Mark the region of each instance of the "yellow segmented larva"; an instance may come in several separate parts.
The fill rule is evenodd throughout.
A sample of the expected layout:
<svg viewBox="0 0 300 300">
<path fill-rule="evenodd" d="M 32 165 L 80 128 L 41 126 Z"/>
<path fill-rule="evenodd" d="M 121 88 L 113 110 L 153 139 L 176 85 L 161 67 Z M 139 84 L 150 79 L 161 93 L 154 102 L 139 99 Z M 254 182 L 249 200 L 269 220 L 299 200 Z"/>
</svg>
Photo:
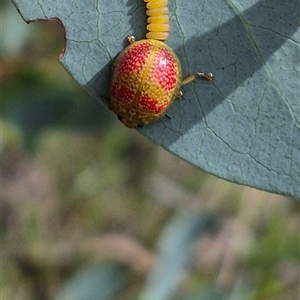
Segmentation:
<svg viewBox="0 0 300 300">
<path fill-rule="evenodd" d="M 168 11 L 168 0 L 144 0 L 144 2 L 147 2 L 146 7 L 147 9 L 146 14 L 148 17 L 147 21 L 148 23 L 147 28 L 148 32 L 146 35 L 147 39 L 164 40 L 168 39 L 168 32 L 170 29 Z"/>
</svg>

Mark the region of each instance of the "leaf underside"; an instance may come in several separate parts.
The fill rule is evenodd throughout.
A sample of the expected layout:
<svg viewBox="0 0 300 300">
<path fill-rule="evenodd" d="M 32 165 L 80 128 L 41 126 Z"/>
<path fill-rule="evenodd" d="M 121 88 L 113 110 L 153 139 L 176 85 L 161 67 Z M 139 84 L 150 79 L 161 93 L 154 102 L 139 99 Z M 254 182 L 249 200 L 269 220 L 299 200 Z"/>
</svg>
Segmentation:
<svg viewBox="0 0 300 300">
<path fill-rule="evenodd" d="M 224 179 L 268 191 L 300 198 L 300 144 L 299 33 L 299 0 L 250 1 L 246 0 L 226 1 L 173 0 L 169 1 L 171 32 L 167 44 L 171 46 L 177 54 L 181 62 L 184 76 L 196 71 L 210 72 L 214 73 L 214 81 L 208 82 L 199 80 L 183 87 L 184 99 L 176 101 L 167 113 L 170 118 L 163 118 L 153 124 L 145 126 L 139 130 L 144 135 L 155 143 L 194 165 Z M 27 0 L 13 0 L 25 21 L 58 18 L 65 28 L 66 42 L 66 49 L 60 60 L 69 73 L 94 96 L 106 106 L 110 103 L 108 92 L 112 61 L 126 45 L 126 36 L 135 35 L 137 40 L 144 38 L 146 27 L 145 5 L 144 1 L 76 0 L 47 0 L 43 1 Z"/>
</svg>

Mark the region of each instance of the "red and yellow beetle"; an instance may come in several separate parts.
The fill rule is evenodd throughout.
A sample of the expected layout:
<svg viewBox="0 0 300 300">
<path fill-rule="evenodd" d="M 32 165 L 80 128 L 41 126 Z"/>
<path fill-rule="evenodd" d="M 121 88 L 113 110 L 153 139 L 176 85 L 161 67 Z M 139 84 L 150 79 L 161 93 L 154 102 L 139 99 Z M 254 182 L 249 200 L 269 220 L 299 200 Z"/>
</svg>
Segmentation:
<svg viewBox="0 0 300 300">
<path fill-rule="evenodd" d="M 110 87 L 111 109 L 115 112 L 122 123 L 128 127 L 135 128 L 155 121 L 164 115 L 175 99 L 181 97 L 180 87 L 192 81 L 197 77 L 202 77 L 208 80 L 213 78 L 212 74 L 197 73 L 193 74 L 182 80 L 181 66 L 179 60 L 173 50 L 162 41 L 168 39 L 168 32 L 170 28 L 168 15 L 167 0 L 145 0 L 147 9 L 146 13 L 148 16 L 147 39 L 136 42 L 133 36 L 127 38 L 130 45 L 121 52 L 114 63 L 113 70 L 113 74 Z"/>
</svg>

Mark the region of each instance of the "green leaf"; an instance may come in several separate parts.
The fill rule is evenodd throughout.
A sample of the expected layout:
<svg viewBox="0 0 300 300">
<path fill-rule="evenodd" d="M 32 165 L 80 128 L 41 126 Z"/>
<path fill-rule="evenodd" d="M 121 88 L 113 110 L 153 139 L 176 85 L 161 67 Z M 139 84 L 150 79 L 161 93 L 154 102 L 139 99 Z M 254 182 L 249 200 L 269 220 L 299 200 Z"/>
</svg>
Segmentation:
<svg viewBox="0 0 300 300">
<path fill-rule="evenodd" d="M 113 299 L 120 291 L 123 285 L 126 278 L 127 272 L 126 268 L 117 264 L 111 263 L 102 264 L 86 266 L 77 272 L 68 282 L 64 284 L 61 290 L 55 299 L 58 300 L 81 300 L 85 299 L 94 300 L 106 300 Z"/>
<path fill-rule="evenodd" d="M 215 226 L 215 219 L 211 216 L 207 216 L 191 213 L 187 213 L 181 216 L 176 216 L 167 226 L 164 230 L 158 244 L 158 259 L 157 264 L 153 271 L 149 275 L 149 279 L 141 296 L 141 300 L 164 300 L 169 299 L 177 289 L 179 281 L 189 262 L 191 257 L 191 249 L 196 239 L 200 237 L 208 230 Z"/>
<path fill-rule="evenodd" d="M 187 2 L 182 0 L 174 0 L 169 3 L 172 29 L 168 43 L 178 55 L 182 65 L 184 76 L 196 71 L 213 72 L 215 77 L 212 83 L 199 80 L 183 88 L 184 100 L 176 102 L 167 113 L 171 119 L 163 118 L 154 124 L 143 127 L 140 132 L 154 142 L 187 161 L 213 174 L 231 181 L 269 191 L 289 195 L 300 198 L 300 139 L 299 38 L 299 0 L 265 0 L 209 1 L 191 0 Z M 109 102 L 108 94 L 111 63 L 116 56 L 126 45 L 126 36 L 133 34 L 139 39 L 144 38 L 146 23 L 144 1 L 98 0 L 81 1 L 51 0 L 39 2 L 35 0 L 14 0 L 24 19 L 28 20 L 58 18 L 64 25 L 66 32 L 66 51 L 60 60 L 73 77 L 93 95 L 99 99 L 107 106 Z"/>
</svg>

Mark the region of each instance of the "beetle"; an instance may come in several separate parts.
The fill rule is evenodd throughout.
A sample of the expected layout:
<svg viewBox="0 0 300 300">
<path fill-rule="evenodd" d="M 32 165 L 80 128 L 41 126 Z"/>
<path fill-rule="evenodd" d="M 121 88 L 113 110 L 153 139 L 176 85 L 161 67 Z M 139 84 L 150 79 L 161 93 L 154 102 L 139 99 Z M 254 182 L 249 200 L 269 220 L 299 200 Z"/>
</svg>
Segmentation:
<svg viewBox="0 0 300 300">
<path fill-rule="evenodd" d="M 147 4 L 147 8 L 148 22 L 146 39 L 138 41 L 132 36 L 128 37 L 129 46 L 124 49 L 118 56 L 113 66 L 113 73 L 110 86 L 111 110 L 115 112 L 122 123 L 129 128 L 136 128 L 154 122 L 166 114 L 167 111 L 176 98 L 182 98 L 180 87 L 191 82 L 197 77 L 201 77 L 211 81 L 213 77 L 212 73 L 195 73 L 182 80 L 181 64 L 175 52 L 167 45 L 163 41 L 167 39 L 169 30 L 167 0 L 144 0 Z"/>
</svg>

